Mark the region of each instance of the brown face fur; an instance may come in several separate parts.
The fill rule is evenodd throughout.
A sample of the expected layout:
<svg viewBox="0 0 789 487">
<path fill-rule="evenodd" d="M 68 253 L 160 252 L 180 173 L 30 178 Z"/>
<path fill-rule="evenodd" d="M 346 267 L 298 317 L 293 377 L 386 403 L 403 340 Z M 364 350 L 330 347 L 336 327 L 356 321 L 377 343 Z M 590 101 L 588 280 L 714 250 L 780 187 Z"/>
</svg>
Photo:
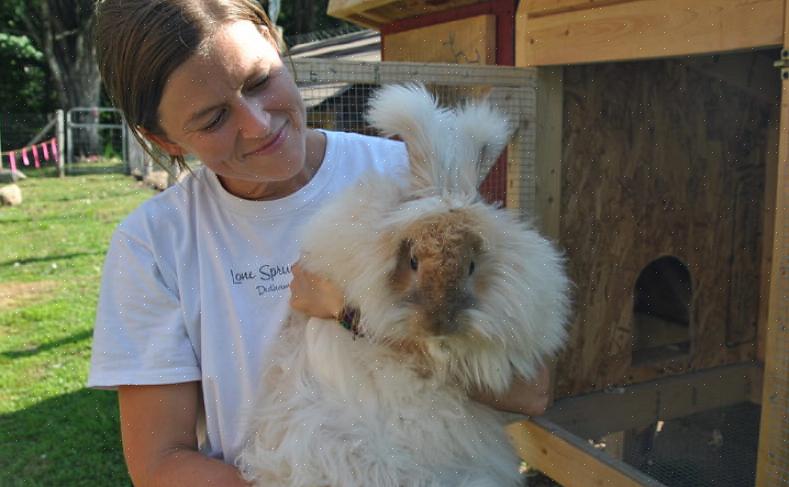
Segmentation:
<svg viewBox="0 0 789 487">
<path fill-rule="evenodd" d="M 461 210 L 451 211 L 422 220 L 407 228 L 399 249 L 397 265 L 392 275 L 391 284 L 394 291 L 413 307 L 414 313 L 410 322 L 412 336 L 435 335 L 447 335 L 456 332 L 461 325 L 460 316 L 462 311 L 474 305 L 474 282 L 483 245 L 483 240 L 470 215 Z"/>
</svg>

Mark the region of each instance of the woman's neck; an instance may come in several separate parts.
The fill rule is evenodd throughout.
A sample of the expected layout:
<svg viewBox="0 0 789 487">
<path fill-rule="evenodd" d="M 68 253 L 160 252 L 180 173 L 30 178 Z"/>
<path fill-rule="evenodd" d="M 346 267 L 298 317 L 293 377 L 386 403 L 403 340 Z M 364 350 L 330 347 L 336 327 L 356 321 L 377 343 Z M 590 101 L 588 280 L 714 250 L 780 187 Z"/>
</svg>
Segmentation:
<svg viewBox="0 0 789 487">
<path fill-rule="evenodd" d="M 262 201 L 280 199 L 296 192 L 308 184 L 321 167 L 324 158 L 326 145 L 326 135 L 315 130 L 311 130 L 307 133 L 305 148 L 305 162 L 301 171 L 288 180 L 264 182 L 248 181 L 234 179 L 230 180 L 222 176 L 216 175 L 226 191 L 242 199 Z"/>
</svg>

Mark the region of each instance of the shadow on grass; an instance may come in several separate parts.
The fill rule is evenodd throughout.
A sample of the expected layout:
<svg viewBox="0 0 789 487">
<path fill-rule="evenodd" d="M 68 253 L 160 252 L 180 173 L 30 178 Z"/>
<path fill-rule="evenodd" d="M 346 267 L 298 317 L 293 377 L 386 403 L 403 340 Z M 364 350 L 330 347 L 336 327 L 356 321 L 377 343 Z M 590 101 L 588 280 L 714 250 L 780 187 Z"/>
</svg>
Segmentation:
<svg viewBox="0 0 789 487">
<path fill-rule="evenodd" d="M 114 392 L 83 389 L 78 391 L 51 398 L 16 412 L 0 415 L 0 485 L 7 486 L 19 485 L 126 486 L 130 484 L 123 459 L 119 431 L 117 397 Z"/>
<path fill-rule="evenodd" d="M 48 351 L 61 346 L 78 342 L 88 339 L 92 336 L 92 330 L 87 330 L 61 339 L 46 343 L 33 348 L 21 350 L 13 350 L 0 352 L 0 355 L 10 359 L 14 359 L 36 355 L 42 352 Z"/>
<path fill-rule="evenodd" d="M 59 261 L 88 256 L 104 255 L 105 252 L 80 252 L 68 254 L 51 255 L 21 259 L 18 259 L 0 262 L 0 267 L 14 265 L 18 263 L 20 265 L 53 261 Z"/>
</svg>

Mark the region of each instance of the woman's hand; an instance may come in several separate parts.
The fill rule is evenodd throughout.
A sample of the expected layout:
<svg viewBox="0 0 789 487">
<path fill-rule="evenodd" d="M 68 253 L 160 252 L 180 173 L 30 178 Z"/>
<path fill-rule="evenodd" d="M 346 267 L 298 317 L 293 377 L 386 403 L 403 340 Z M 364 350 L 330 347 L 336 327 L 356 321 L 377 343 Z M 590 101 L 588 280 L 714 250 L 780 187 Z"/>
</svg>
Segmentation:
<svg viewBox="0 0 789 487">
<path fill-rule="evenodd" d="M 295 310 L 303 313 L 311 317 L 330 319 L 336 319 L 342 310 L 345 300 L 342 290 L 331 281 L 315 274 L 307 272 L 297 263 L 292 266 L 292 280 L 290 286 L 291 293 L 290 306 Z"/>
<path fill-rule="evenodd" d="M 527 380 L 517 376 L 513 378 L 512 384 L 509 390 L 500 397 L 496 397 L 490 394 L 477 394 L 471 398 L 499 410 L 513 412 L 531 416 L 543 415 L 549 404 L 550 380 L 550 372 L 548 367 L 542 367 L 533 380 Z"/>
</svg>

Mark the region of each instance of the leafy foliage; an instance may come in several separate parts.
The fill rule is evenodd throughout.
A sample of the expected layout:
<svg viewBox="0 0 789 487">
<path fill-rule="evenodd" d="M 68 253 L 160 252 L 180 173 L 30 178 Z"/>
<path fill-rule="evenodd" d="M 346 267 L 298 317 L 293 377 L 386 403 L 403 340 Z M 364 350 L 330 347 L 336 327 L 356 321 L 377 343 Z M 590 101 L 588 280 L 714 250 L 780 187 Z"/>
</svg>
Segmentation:
<svg viewBox="0 0 789 487">
<path fill-rule="evenodd" d="M 328 0 L 281 0 L 281 10 L 277 19 L 277 24 L 283 27 L 285 37 L 310 33 L 316 31 L 332 29 L 340 27 L 347 26 L 348 24 L 340 20 L 327 15 Z M 262 4 L 266 7 L 266 2 L 263 0 Z"/>
<path fill-rule="evenodd" d="M 47 98 L 44 88 L 46 80 L 45 66 L 43 62 L 43 54 L 35 47 L 27 36 L 14 35 L 0 32 L 0 64 L 3 68 L 4 73 L 0 80 L 0 107 L 6 112 L 39 112 L 45 109 Z"/>
</svg>

